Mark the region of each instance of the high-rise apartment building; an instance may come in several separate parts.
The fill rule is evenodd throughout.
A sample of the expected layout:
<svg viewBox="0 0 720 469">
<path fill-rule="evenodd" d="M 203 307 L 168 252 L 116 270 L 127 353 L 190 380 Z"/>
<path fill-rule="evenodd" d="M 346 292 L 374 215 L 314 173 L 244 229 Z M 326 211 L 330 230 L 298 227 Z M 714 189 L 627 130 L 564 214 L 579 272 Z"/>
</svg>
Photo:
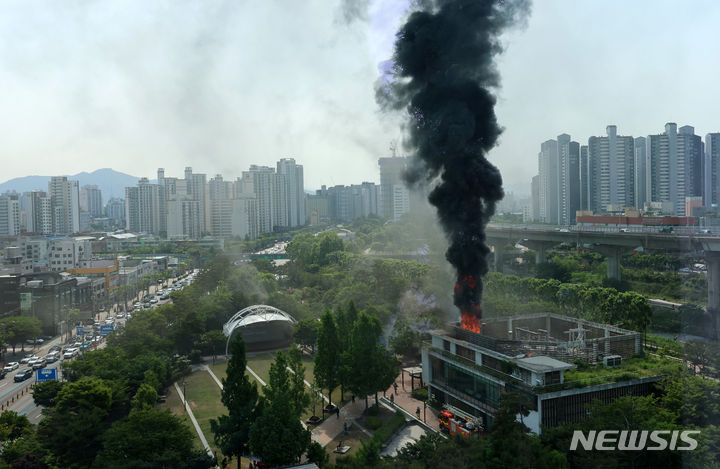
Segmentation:
<svg viewBox="0 0 720 469">
<path fill-rule="evenodd" d="M 663 134 L 647 136 L 647 155 L 650 165 L 649 171 L 650 201 L 655 202 L 672 202 L 674 209 L 674 215 L 685 216 L 685 197 L 702 196 L 702 166 L 704 162 L 701 137 L 695 135 L 693 126 L 684 126 L 678 129 L 676 123 L 667 123 Z"/>
<path fill-rule="evenodd" d="M 570 135 L 566 134 L 562 134 L 557 137 L 558 147 L 558 194 L 559 198 L 558 203 L 558 223 L 562 225 L 575 224 L 576 211 L 580 209 L 580 162 L 579 143 L 572 141 Z"/>
<path fill-rule="evenodd" d="M 80 228 L 79 205 L 79 192 L 78 181 L 69 181 L 66 176 L 60 177 L 52 177 L 48 185 L 48 191 L 51 201 L 52 231 L 55 234 L 70 234 L 79 232 Z"/>
<path fill-rule="evenodd" d="M 23 194 L 23 199 L 25 199 L 25 216 L 26 230 L 31 233 L 48 234 L 52 234 L 52 205 L 51 200 L 44 191 L 34 191 Z"/>
<path fill-rule="evenodd" d="M 380 215 L 396 221 L 404 214 L 403 210 L 410 211 L 409 203 L 410 195 L 406 185 L 403 179 L 403 174 L 407 168 L 408 160 L 406 157 L 389 157 L 384 158 L 379 158 L 378 163 L 380 167 Z"/>
<path fill-rule="evenodd" d="M 275 169 L 265 166 L 251 165 L 249 170 L 242 173 L 241 188 L 241 193 L 251 193 L 255 195 L 256 205 L 256 223 L 259 233 L 266 233 L 273 232 L 275 226 L 287 226 L 287 205 L 285 183 L 285 177 L 275 173 Z"/>
<path fill-rule="evenodd" d="M 305 222 L 305 195 L 304 190 L 303 165 L 297 165 L 293 158 L 283 158 L 277 162 L 277 174 L 284 176 L 285 190 L 286 194 L 287 226 L 291 227 L 302 226 Z"/>
<path fill-rule="evenodd" d="M 581 145 L 580 148 L 580 210 L 589 210 L 589 200 L 590 196 L 589 189 L 589 178 L 588 145 Z"/>
<path fill-rule="evenodd" d="M 215 237 L 222 238 L 238 237 L 254 239 L 257 235 L 256 231 L 253 226 L 255 198 L 254 194 L 245 194 L 241 192 L 236 192 L 233 182 L 223 180 L 221 175 L 216 176 L 208 182 L 210 202 L 211 227 L 210 234 Z"/>
<path fill-rule="evenodd" d="M 630 136 L 618 136 L 616 125 L 610 125 L 606 128 L 607 136 L 603 137 L 592 136 L 588 141 L 589 185 L 590 198 L 588 207 L 595 212 L 605 212 L 608 205 L 626 207 L 635 205 L 634 189 L 635 161 L 634 139 Z"/>
<path fill-rule="evenodd" d="M 102 217 L 103 211 L 102 193 L 97 185 L 84 185 L 80 191 L 80 210 L 89 213 L 91 217 L 96 218 Z"/>
<path fill-rule="evenodd" d="M 539 214 L 538 221 L 546 223 L 557 224 L 559 219 L 558 215 L 559 211 L 558 204 L 559 197 L 558 164 L 558 146 L 556 140 L 549 140 L 541 144 L 541 150 L 538 156 L 539 180 Z"/>
<path fill-rule="evenodd" d="M 705 136 L 704 182 L 703 187 L 704 204 L 707 208 L 715 204 L 720 204 L 720 133 L 710 133 Z"/>
<path fill-rule="evenodd" d="M 165 192 L 162 186 L 158 184 L 151 184 L 147 178 L 141 178 L 138 183 L 137 187 L 127 187 L 125 200 L 126 210 L 126 227 L 128 231 L 143 232 L 158 235 L 164 234 L 163 229 L 166 225 L 164 221 L 166 216 L 165 197 Z"/>
<path fill-rule="evenodd" d="M 201 229 L 202 232 L 210 232 L 209 196 L 206 175 L 204 174 L 193 173 L 191 167 L 185 167 L 185 180 L 187 187 L 187 194 L 192 200 L 196 200 L 198 204 Z"/>
<path fill-rule="evenodd" d="M 125 215 L 124 217 L 126 230 L 134 232 L 140 232 L 139 211 L 139 194 L 138 187 L 125 187 L 125 202 L 124 206 L 125 210 Z"/>
<path fill-rule="evenodd" d="M 531 197 L 530 220 L 535 221 L 539 221 L 540 214 L 539 181 L 540 177 L 537 175 L 532 178 L 531 183 Z"/>
<path fill-rule="evenodd" d="M 12 237 L 20 235 L 20 204 L 17 196 L 2 195 L 4 196 L 0 196 L 0 237 Z"/>
<path fill-rule="evenodd" d="M 110 219 L 113 226 L 125 226 L 125 200 L 120 198 L 111 198 L 108 202 L 105 207 L 105 216 Z"/>
<path fill-rule="evenodd" d="M 638 209 L 642 209 L 648 200 L 648 168 L 649 166 L 647 162 L 647 141 L 645 137 L 636 137 L 634 141 L 635 171 L 634 180 L 634 190 L 635 200 L 634 207 Z"/>
</svg>

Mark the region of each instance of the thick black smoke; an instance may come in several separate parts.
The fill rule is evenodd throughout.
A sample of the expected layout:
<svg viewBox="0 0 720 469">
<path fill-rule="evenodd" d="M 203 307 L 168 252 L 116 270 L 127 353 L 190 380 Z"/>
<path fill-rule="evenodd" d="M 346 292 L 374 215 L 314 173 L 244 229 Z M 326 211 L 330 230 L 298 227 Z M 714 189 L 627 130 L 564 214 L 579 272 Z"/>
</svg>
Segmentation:
<svg viewBox="0 0 720 469">
<path fill-rule="evenodd" d="M 458 283 L 455 290 L 455 303 L 462 311 L 478 314 L 482 293 L 480 277 L 488 271 L 486 258 L 490 251 L 485 242 L 485 227 L 503 194 L 501 173 L 486 158 L 487 152 L 494 147 L 502 130 L 497 122 L 494 110 L 496 99 L 490 89 L 499 87 L 499 77 L 494 61 L 495 56 L 503 50 L 498 37 L 507 27 L 523 19 L 529 11 L 529 0 L 431 0 L 420 2 L 422 10 L 413 12 L 397 34 L 392 78 L 378 86 L 378 101 L 386 108 L 407 110 L 409 118 L 406 144 L 414 157 L 406 178 L 409 183 L 432 182 L 436 184 L 428 199 L 437 209 L 439 218 L 450 242 L 446 257 L 458 272 Z"/>
</svg>

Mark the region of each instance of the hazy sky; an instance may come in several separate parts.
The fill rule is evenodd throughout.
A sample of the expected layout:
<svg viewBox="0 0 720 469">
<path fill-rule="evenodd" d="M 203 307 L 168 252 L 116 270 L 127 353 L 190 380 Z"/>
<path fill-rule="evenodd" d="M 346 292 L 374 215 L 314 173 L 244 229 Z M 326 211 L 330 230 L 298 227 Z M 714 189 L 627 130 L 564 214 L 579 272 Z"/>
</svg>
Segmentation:
<svg viewBox="0 0 720 469">
<path fill-rule="evenodd" d="M 306 188 L 378 180 L 377 157 L 388 155 L 391 140 L 401 138 L 397 118 L 380 113 L 373 96 L 380 63 L 391 56 L 393 37 L 405 11 L 407 0 L 285 0 L 173 1 L 89 0 L 45 1 L 5 0 L 0 3 L 0 182 L 18 176 L 68 174 L 108 167 L 138 176 L 155 177 L 157 167 L 165 167 L 167 176 L 182 177 L 184 166 L 192 166 L 194 171 L 234 179 L 251 164 L 273 165 L 281 157 L 293 157 L 305 167 Z M 513 30 L 505 36 L 506 52 L 499 60 L 503 86 L 498 92 L 498 119 L 506 130 L 490 157 L 500 168 L 508 190 L 528 194 L 530 178 L 537 172 L 537 155 L 541 142 L 565 132 L 584 144 L 590 135 L 603 135 L 606 124 L 617 124 L 619 134 L 638 136 L 662 132 L 665 121 L 694 125 L 698 134 L 719 131 L 720 3 L 716 1 L 536 0 L 526 28 Z M 349 17 L 341 5 L 354 7 Z"/>
</svg>

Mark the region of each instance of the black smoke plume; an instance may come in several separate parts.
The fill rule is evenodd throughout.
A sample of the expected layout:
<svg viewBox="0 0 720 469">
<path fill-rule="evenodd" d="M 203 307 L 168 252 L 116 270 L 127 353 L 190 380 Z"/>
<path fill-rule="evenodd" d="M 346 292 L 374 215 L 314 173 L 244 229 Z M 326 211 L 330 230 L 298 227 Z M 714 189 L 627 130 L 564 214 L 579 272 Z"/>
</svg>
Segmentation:
<svg viewBox="0 0 720 469">
<path fill-rule="evenodd" d="M 390 109 L 406 109 L 409 115 L 405 145 L 413 156 L 406 178 L 409 184 L 435 183 L 428 200 L 437 208 L 438 216 L 450 242 L 446 256 L 457 272 L 454 302 L 463 313 L 463 324 L 467 315 L 472 315 L 477 326 L 483 289 L 480 277 L 488 272 L 485 227 L 495 210 L 496 202 L 503 198 L 502 179 L 498 169 L 486 159 L 486 153 L 494 147 L 502 130 L 497 122 L 494 110 L 496 99 L 491 90 L 501 83 L 493 58 L 503 50 L 498 36 L 508 27 L 526 18 L 530 5 L 528 0 L 429 0 L 417 2 L 421 9 L 410 14 L 405 25 L 397 32 L 391 77 L 379 85 L 377 95 L 380 105 Z"/>
</svg>

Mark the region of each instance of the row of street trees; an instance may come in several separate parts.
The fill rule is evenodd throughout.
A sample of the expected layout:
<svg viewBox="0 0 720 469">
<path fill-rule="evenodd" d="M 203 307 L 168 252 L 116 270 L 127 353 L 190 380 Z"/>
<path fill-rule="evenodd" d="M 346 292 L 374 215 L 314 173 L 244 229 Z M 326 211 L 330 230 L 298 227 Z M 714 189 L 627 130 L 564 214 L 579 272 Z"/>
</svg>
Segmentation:
<svg viewBox="0 0 720 469">
<path fill-rule="evenodd" d="M 14 355 L 15 354 L 17 345 L 21 344 L 23 351 L 26 340 L 37 337 L 41 332 L 41 327 L 40 322 L 37 318 L 24 316 L 13 316 L 0 319 L 0 342 L 12 347 Z"/>
<path fill-rule="evenodd" d="M 614 324 L 631 330 L 646 331 L 652 317 L 652 310 L 645 296 L 634 292 L 620 292 L 616 289 L 570 283 L 563 283 L 555 279 L 523 278 L 515 276 L 493 273 L 486 276 L 484 302 L 490 314 L 501 315 L 514 315 L 523 312 L 520 308 L 528 307 L 532 310 L 543 309 L 609 324 Z"/>
<path fill-rule="evenodd" d="M 397 374 L 399 363 L 392 352 L 379 342 L 382 334 L 380 321 L 374 316 L 364 312 L 358 312 L 353 302 L 350 302 L 347 308 L 338 310 L 335 314 L 328 311 L 323 315 L 317 336 L 317 351 L 315 357 L 314 377 L 320 387 L 328 389 L 328 396 L 331 402 L 333 389 L 340 385 L 342 401 L 344 391 L 348 390 L 358 396 L 365 396 L 367 409 L 368 404 L 367 395 L 375 394 L 376 406 L 378 399 L 377 393 L 386 389 L 392 384 Z"/>
</svg>

